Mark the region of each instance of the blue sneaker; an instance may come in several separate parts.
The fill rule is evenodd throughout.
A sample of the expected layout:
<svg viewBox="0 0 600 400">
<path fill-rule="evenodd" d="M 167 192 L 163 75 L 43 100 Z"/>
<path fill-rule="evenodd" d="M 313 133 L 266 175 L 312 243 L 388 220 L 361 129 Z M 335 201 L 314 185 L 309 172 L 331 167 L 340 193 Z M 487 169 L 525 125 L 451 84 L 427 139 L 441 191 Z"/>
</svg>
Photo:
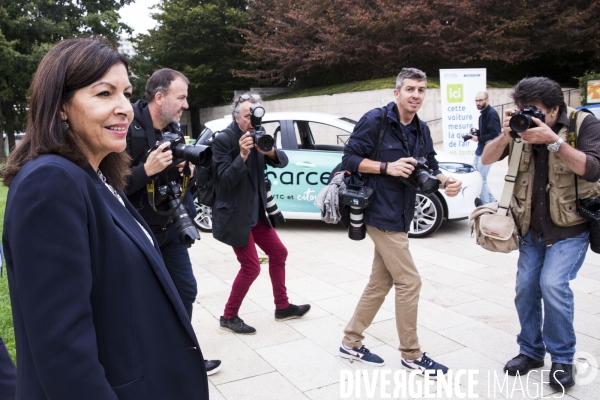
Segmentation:
<svg viewBox="0 0 600 400">
<path fill-rule="evenodd" d="M 355 348 L 357 347 L 351 349 L 342 344 L 342 345 L 339 349 L 340 356 L 347 359 L 359 361 L 368 365 L 377 366 L 384 366 L 384 360 L 378 356 L 370 352 L 364 345 L 360 348 Z"/>
<path fill-rule="evenodd" d="M 428 375 L 430 379 L 437 379 L 437 373 L 441 373 L 441 375 L 446 375 L 449 369 L 445 366 L 436 362 L 430 358 L 426 356 L 426 353 L 423 353 L 422 358 L 414 360 L 410 360 L 402 358 L 401 361 L 403 366 L 408 369 L 412 371 L 418 371 L 420 375 Z"/>
</svg>

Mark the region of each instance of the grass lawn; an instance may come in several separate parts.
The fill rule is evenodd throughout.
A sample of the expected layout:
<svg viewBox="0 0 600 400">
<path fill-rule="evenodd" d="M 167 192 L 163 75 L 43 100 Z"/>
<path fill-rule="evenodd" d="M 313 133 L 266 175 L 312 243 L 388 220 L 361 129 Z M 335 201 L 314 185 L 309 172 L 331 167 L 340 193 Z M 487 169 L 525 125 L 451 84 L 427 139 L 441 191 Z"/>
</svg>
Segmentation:
<svg viewBox="0 0 600 400">
<path fill-rule="evenodd" d="M 395 89 L 396 76 L 392 77 L 363 81 L 358 81 L 349 83 L 292 91 L 271 96 L 265 97 L 264 100 L 276 100 L 292 98 L 316 96 L 365 91 L 384 89 Z M 515 85 L 507 82 L 495 81 L 487 81 L 487 88 L 510 88 Z M 440 88 L 439 78 L 427 78 L 428 88 Z"/>
<path fill-rule="evenodd" d="M 6 269 L 3 269 L 3 275 L 0 279 L 0 335 L 13 359 L 16 360 L 16 354 L 12 314 L 9 295 L 7 276 Z M 8 188 L 0 183 L 0 232 L 2 232 L 7 193 L 8 193 Z"/>
</svg>

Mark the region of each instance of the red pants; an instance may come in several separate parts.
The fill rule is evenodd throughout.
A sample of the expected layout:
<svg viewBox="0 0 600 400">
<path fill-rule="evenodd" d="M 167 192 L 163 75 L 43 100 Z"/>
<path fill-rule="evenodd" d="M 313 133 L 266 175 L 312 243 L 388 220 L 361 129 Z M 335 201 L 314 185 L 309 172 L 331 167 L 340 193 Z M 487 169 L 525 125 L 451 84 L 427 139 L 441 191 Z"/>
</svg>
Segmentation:
<svg viewBox="0 0 600 400">
<path fill-rule="evenodd" d="M 274 299 L 276 310 L 282 310 L 288 307 L 289 303 L 287 295 L 287 290 L 285 286 L 285 264 L 288 253 L 286 248 L 280 240 L 275 230 L 265 225 L 260 218 L 258 222 L 251 230 L 249 239 L 247 243 L 244 247 L 232 247 L 241 265 L 240 270 L 233 283 L 231 294 L 226 305 L 223 318 L 230 319 L 238 315 L 239 308 L 251 285 L 258 276 L 261 268 L 256 249 L 255 244 L 259 246 L 267 255 L 269 259 L 269 273 L 273 289 Z"/>
</svg>

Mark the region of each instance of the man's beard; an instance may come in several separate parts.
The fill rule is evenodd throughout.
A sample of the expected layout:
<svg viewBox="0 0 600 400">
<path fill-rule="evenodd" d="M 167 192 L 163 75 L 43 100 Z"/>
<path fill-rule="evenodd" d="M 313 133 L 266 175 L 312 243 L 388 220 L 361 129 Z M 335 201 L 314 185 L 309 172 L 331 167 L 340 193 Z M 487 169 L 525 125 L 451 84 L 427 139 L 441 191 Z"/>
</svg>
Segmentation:
<svg viewBox="0 0 600 400">
<path fill-rule="evenodd" d="M 181 115 L 178 115 L 180 111 L 183 111 L 180 109 L 175 112 L 170 112 L 169 110 L 170 108 L 168 103 L 167 103 L 159 110 L 160 117 L 163 121 L 163 122 L 168 124 L 173 123 L 177 123 L 180 121 Z"/>
</svg>

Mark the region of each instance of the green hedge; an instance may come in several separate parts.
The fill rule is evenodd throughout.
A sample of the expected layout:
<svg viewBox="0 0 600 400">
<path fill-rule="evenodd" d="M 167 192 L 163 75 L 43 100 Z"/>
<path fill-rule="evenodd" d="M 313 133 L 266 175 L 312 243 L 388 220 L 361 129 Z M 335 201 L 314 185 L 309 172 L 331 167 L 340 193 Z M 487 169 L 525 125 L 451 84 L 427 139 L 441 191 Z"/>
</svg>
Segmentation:
<svg viewBox="0 0 600 400">
<path fill-rule="evenodd" d="M 3 268 L 3 274 L 0 278 L 0 335 L 5 343 L 8 350 L 15 361 L 16 359 L 16 352 L 14 334 L 12 315 L 6 270 L 7 269 Z M 9 189 L 0 182 L 0 232 L 2 232 L 7 193 Z"/>
</svg>

